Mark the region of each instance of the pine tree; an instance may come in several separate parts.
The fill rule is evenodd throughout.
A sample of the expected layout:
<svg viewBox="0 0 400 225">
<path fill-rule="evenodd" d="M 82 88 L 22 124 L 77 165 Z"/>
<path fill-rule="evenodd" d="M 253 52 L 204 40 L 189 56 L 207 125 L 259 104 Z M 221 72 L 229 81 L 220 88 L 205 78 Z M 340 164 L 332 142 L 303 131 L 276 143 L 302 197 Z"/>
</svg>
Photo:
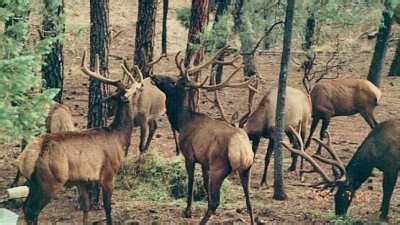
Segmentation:
<svg viewBox="0 0 400 225">
<path fill-rule="evenodd" d="M 284 33 L 283 46 L 280 69 L 278 91 L 276 114 L 276 123 L 274 142 L 274 194 L 273 198 L 277 200 L 283 200 L 287 198 L 286 194 L 285 194 L 283 185 L 282 166 L 282 149 L 281 142 L 283 138 L 284 119 L 285 115 L 284 111 L 285 107 L 286 88 L 288 65 L 290 57 L 290 52 L 292 35 L 295 0 L 287 0 L 286 13 Z"/>
<path fill-rule="evenodd" d="M 158 0 L 139 0 L 138 7 L 138 14 L 136 26 L 135 51 L 134 49 L 134 64 L 141 68 L 142 68 L 142 72 L 145 77 L 152 73 L 152 67 L 145 67 L 144 65 L 145 61 L 149 62 L 153 60 L 153 55 L 155 32 L 155 28 Z M 146 59 L 142 58 L 146 56 Z"/>
</svg>

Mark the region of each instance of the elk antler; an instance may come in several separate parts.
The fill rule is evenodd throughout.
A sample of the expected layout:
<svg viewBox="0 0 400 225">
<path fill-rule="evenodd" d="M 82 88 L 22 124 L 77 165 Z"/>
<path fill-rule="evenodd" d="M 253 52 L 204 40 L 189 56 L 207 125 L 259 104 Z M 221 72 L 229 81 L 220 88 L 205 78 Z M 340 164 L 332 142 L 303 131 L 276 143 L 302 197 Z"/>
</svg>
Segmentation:
<svg viewBox="0 0 400 225">
<path fill-rule="evenodd" d="M 82 56 L 81 67 L 82 72 L 92 78 L 101 82 L 118 87 L 118 88 L 126 90 L 125 89 L 127 88 L 122 84 L 121 80 L 117 80 L 111 79 L 105 77 L 100 74 L 99 63 L 98 55 L 96 55 L 95 62 L 95 71 L 91 71 L 86 65 L 85 61 L 86 55 L 86 51 L 84 51 Z"/>
<path fill-rule="evenodd" d="M 162 55 L 160 57 L 153 61 L 149 62 L 147 62 L 146 52 L 145 52 L 144 48 L 141 48 L 141 53 L 144 61 L 143 68 L 142 66 L 141 70 L 147 69 L 147 68 L 152 66 L 157 63 L 164 57 L 166 56 Z"/>
<path fill-rule="evenodd" d="M 190 60 L 190 64 L 182 71 L 186 72 L 183 74 L 192 74 L 199 71 L 204 68 L 215 62 L 218 58 L 224 51 L 230 47 L 230 45 L 227 45 L 217 51 L 213 56 L 204 62 L 198 65 L 194 66 L 194 57 L 192 56 Z"/>
<path fill-rule="evenodd" d="M 323 179 L 323 182 L 316 184 L 310 186 L 315 187 L 325 184 L 325 187 L 332 187 L 339 181 L 345 179 L 345 170 L 343 164 L 336 159 L 339 159 L 334 157 L 334 160 L 327 159 L 317 155 L 313 155 L 311 156 L 307 154 L 304 150 L 304 144 L 301 138 L 299 133 L 295 131 L 294 127 L 290 127 L 291 132 L 293 133 L 300 146 L 300 150 L 292 148 L 287 142 L 282 141 L 281 143 L 285 148 L 294 153 L 299 155 L 306 160 L 313 166 L 314 170 L 306 171 L 302 171 L 308 173 L 312 172 L 316 172 L 320 174 Z M 322 162 L 333 166 L 338 168 L 342 172 L 342 176 L 339 178 L 330 178 L 328 175 L 317 162 L 315 159 Z M 336 155 L 330 146 L 323 143 L 317 139 L 313 139 L 326 148 L 330 153 Z"/>
</svg>

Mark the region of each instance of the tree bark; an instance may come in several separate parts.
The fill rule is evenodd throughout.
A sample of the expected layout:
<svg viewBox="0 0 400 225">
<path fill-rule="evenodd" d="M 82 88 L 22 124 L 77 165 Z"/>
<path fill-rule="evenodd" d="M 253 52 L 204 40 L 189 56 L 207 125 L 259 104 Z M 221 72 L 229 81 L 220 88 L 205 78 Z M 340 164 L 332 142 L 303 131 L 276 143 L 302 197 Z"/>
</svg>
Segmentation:
<svg viewBox="0 0 400 225">
<path fill-rule="evenodd" d="M 155 33 L 155 29 L 157 9 L 158 0 L 139 0 L 138 17 L 137 16 L 136 31 L 135 45 L 134 56 L 134 64 L 141 68 L 143 75 L 147 78 L 152 72 L 152 66 L 148 67 L 144 65 L 145 61 L 149 62 L 153 60 L 153 54 Z M 144 51 L 145 55 L 142 55 Z M 146 57 L 145 59 L 142 57 Z"/>
<path fill-rule="evenodd" d="M 108 57 L 110 40 L 109 21 L 109 0 L 90 0 L 90 69 L 95 71 L 95 62 L 96 54 L 99 58 L 101 76 L 109 77 L 108 66 Z M 108 95 L 108 87 L 102 83 L 92 79 L 90 79 L 89 92 L 88 117 L 88 121 L 87 128 L 106 126 L 107 105 L 101 100 Z M 89 195 L 91 202 L 91 208 L 97 208 L 99 204 L 98 202 L 99 198 L 99 185 L 94 185 L 96 186 L 89 191 Z"/>
<path fill-rule="evenodd" d="M 251 23 L 248 19 L 244 14 L 243 9 L 245 2 L 244 0 L 237 0 L 235 5 L 234 20 L 234 29 L 239 33 L 241 44 L 241 52 L 251 52 L 256 44 L 256 40 L 254 38 L 254 32 Z M 255 56 L 253 55 L 247 54 L 243 56 L 244 70 L 244 77 L 250 77 L 257 74 L 257 70 L 255 62 Z"/>
<path fill-rule="evenodd" d="M 392 62 L 388 76 L 400 76 L 400 38 L 397 42 L 397 45 L 394 58 Z"/>
<path fill-rule="evenodd" d="M 374 52 L 369 71 L 367 79 L 379 87 L 381 80 L 381 73 L 385 56 L 387 49 L 388 41 L 390 36 L 392 23 L 393 19 L 390 12 L 389 7 L 386 7 L 383 11 L 382 16 L 383 14 L 383 24 L 379 29 L 378 33 Z M 391 0 L 385 0 L 388 2 Z"/>
<path fill-rule="evenodd" d="M 282 171 L 282 149 L 281 142 L 283 138 L 285 110 L 286 88 L 287 76 L 288 64 L 290 57 L 292 32 L 294 12 L 295 0 L 287 0 L 286 14 L 284 35 L 283 46 L 280 69 L 279 80 L 277 103 L 276 114 L 276 128 L 274 134 L 274 189 L 274 194 L 273 198 L 277 200 L 283 200 L 288 199 L 284 191 Z"/>
<path fill-rule="evenodd" d="M 42 67 L 42 76 L 45 81 L 45 88 L 59 88 L 60 90 L 58 94 L 54 98 L 55 101 L 62 103 L 63 81 L 64 73 L 64 69 L 63 46 L 62 42 L 58 38 L 53 44 L 51 51 L 48 55 L 44 56 L 44 63 Z M 64 12 L 64 0 L 44 0 L 44 6 L 46 10 L 42 23 L 43 29 L 41 33 L 41 39 L 45 39 L 51 37 L 56 37 L 65 32 L 65 26 L 63 18 L 61 17 Z"/>
<path fill-rule="evenodd" d="M 162 29 L 162 55 L 166 56 L 167 54 L 167 22 L 168 14 L 169 0 L 163 0 L 163 12 Z"/>
<path fill-rule="evenodd" d="M 204 33 L 205 28 L 208 22 L 208 16 L 209 0 L 192 0 L 191 13 L 189 27 L 188 38 L 188 42 L 186 52 L 185 66 L 187 66 L 192 55 L 196 52 L 191 45 L 199 45 L 201 40 L 198 35 Z M 204 52 L 197 52 L 195 63 L 197 63 L 203 59 Z M 198 75 L 193 75 L 196 77 Z"/>
</svg>

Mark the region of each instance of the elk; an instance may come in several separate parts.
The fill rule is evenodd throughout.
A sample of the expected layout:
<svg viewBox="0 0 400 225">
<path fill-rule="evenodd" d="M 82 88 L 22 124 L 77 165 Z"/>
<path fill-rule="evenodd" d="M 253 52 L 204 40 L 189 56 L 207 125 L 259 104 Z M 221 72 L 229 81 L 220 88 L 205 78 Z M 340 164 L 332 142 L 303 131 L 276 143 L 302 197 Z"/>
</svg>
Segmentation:
<svg viewBox="0 0 400 225">
<path fill-rule="evenodd" d="M 156 87 L 152 82 L 150 78 L 145 78 L 142 83 L 143 85 L 143 89 L 139 98 L 135 105 L 132 106 L 133 110 L 132 114 L 135 127 L 140 127 L 140 140 L 139 149 L 141 153 L 146 152 L 154 135 L 157 128 L 157 123 L 156 119 L 165 113 L 165 103 L 166 99 L 165 94 Z M 124 61 L 124 65 L 123 69 L 125 74 L 130 74 L 130 71 L 135 72 L 135 74 L 143 77 L 141 70 L 137 66 L 133 66 L 129 71 L 126 61 Z M 152 62 L 147 62 L 145 59 L 144 67 L 148 67 L 155 64 L 160 61 L 162 57 L 161 57 L 156 60 Z"/>
<path fill-rule="evenodd" d="M 253 223 L 253 218 L 248 186 L 250 177 L 250 169 L 253 162 L 253 153 L 251 149 L 251 145 L 246 133 L 242 129 L 234 127 L 227 122 L 215 120 L 204 114 L 195 111 L 196 105 L 195 100 L 192 96 L 196 96 L 200 88 L 201 89 L 212 91 L 227 87 L 235 88 L 248 87 L 252 80 L 240 83 L 229 83 L 233 76 L 243 67 L 238 67 L 226 80 L 219 84 L 208 86 L 204 84 L 208 81 L 208 76 L 200 83 L 192 80 L 189 75 L 199 71 L 214 62 L 229 46 L 226 46 L 221 49 L 212 57 L 201 64 L 196 66 L 193 65 L 193 56 L 187 68 L 182 66 L 183 59 L 178 65 L 178 68 L 181 72 L 179 78 L 175 79 L 169 76 L 155 75 L 151 76 L 156 85 L 166 94 L 167 115 L 172 128 L 179 132 L 179 147 L 185 159 L 185 164 L 188 175 L 188 185 L 187 206 L 184 212 L 185 217 L 191 217 L 191 212 L 195 164 L 197 163 L 201 164 L 204 183 L 204 187 L 208 194 L 208 208 L 206 213 L 199 224 L 206 224 L 212 214 L 214 214 L 219 204 L 221 186 L 225 178 L 232 172 L 238 171 L 245 196 L 247 208 L 252 225 Z"/>
<path fill-rule="evenodd" d="M 359 113 L 372 129 L 378 124 L 373 113 L 375 108 L 379 103 L 381 96 L 381 91 L 373 84 L 369 81 L 364 79 L 343 79 L 341 80 L 333 80 L 321 83 L 317 83 L 311 91 L 310 96 L 312 104 L 312 120 L 310 134 L 307 140 L 305 148 L 308 148 L 311 142 L 312 136 L 318 124 L 319 120 L 322 120 L 322 126 L 320 132 L 320 140 L 324 139 L 324 134 L 328 127 L 332 117 L 339 116 L 347 116 Z M 316 154 L 320 154 L 321 146 L 319 146 Z"/>
<path fill-rule="evenodd" d="M 332 148 L 329 133 L 326 131 L 327 139 L 327 144 L 318 139 L 313 138 L 321 147 L 325 148 L 333 159 L 326 158 L 316 154 L 311 156 L 305 153 L 303 143 L 297 132 L 292 127 L 292 131 L 300 144 L 300 150 L 291 147 L 283 141 L 282 145 L 292 152 L 298 154 L 309 162 L 314 168 L 311 172 L 318 172 L 323 179 L 323 182 L 311 186 L 316 187 L 323 185 L 324 188 L 333 188 L 337 187 L 337 191 L 334 197 L 335 201 L 335 213 L 338 215 L 345 215 L 354 197 L 355 193 L 371 174 L 375 167 L 383 172 L 383 196 L 380 211 L 380 219 L 387 219 L 391 197 L 397 180 L 398 172 L 400 169 L 400 119 L 393 119 L 378 124 L 369 134 L 358 148 L 346 167 Z M 328 175 L 317 162 L 318 161 L 331 165 L 335 173 L 335 177 L 331 179 Z"/>
<path fill-rule="evenodd" d="M 50 108 L 49 113 L 47 117 L 46 116 L 45 124 L 46 132 L 48 133 L 52 133 L 66 131 L 72 131 L 76 130 L 72 118 L 72 112 L 68 106 L 54 102 L 49 106 Z M 17 172 L 13 182 L 9 185 L 14 188 L 18 183 L 20 177 L 20 173 L 18 170 Z M 23 151 L 27 144 L 27 140 L 23 139 L 21 145 L 21 151 Z"/>
<path fill-rule="evenodd" d="M 239 127 L 243 127 L 252 142 L 252 148 L 255 156 L 259 145 L 261 137 L 269 139 L 269 142 L 265 158 L 264 172 L 261 181 L 261 185 L 265 185 L 267 180 L 267 170 L 273 150 L 274 140 L 276 104 L 277 102 L 277 88 L 274 88 L 267 92 L 254 112 L 250 114 L 250 111 L 240 119 Z M 308 131 L 311 118 L 311 103 L 309 98 L 306 94 L 299 90 L 291 87 L 287 87 L 287 91 L 285 103 L 285 125 L 284 129 L 290 141 L 293 145 L 297 145 L 296 140 L 289 130 L 290 126 L 296 127 L 299 125 L 302 129 L 301 137 L 303 142 L 307 136 L 307 131 Z M 296 169 L 297 159 L 297 155 L 292 153 L 292 163 L 288 170 L 293 171 Z M 301 121 L 300 126 L 299 121 Z"/>
<path fill-rule="evenodd" d="M 107 99 L 115 102 L 115 117 L 110 127 L 89 129 L 82 131 L 74 131 L 46 134 L 38 137 L 29 143 L 22 154 L 18 157 L 19 162 L 18 166 L 21 174 L 29 180 L 30 191 L 25 203 L 23 211 L 28 224 L 36 224 L 40 212 L 55 196 L 60 189 L 66 186 L 77 185 L 80 195 L 80 202 L 83 213 L 83 224 L 87 224 L 89 207 L 88 188 L 95 183 L 99 183 L 102 189 L 104 207 L 107 220 L 107 224 L 112 224 L 111 211 L 111 200 L 115 177 L 119 169 L 122 158 L 126 155 L 129 148 L 133 126 L 132 111 L 132 106 L 138 101 L 143 89 L 142 78 L 138 82 L 130 74 L 131 85 L 128 87 L 119 80 L 108 79 L 100 75 L 98 60 L 96 60 L 96 71 L 90 71 L 85 64 L 85 52 L 82 58 L 81 71 L 93 79 L 117 87 L 117 93 Z"/>
</svg>

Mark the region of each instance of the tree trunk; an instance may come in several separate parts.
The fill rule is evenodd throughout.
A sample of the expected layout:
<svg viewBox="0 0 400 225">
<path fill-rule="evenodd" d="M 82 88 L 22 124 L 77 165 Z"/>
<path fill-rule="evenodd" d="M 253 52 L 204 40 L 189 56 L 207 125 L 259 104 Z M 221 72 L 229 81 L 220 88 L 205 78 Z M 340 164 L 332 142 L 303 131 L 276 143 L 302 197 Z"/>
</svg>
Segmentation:
<svg viewBox="0 0 400 225">
<path fill-rule="evenodd" d="M 185 66 L 187 66 L 189 62 L 190 58 L 195 51 L 191 45 L 199 45 L 201 40 L 198 35 L 204 33 L 205 28 L 208 22 L 208 14 L 209 0 L 192 0 L 191 13 L 189 26 L 188 39 L 187 47 L 186 52 Z M 203 59 L 204 52 L 197 52 L 195 63 L 197 63 Z M 195 78 L 198 76 L 194 74 Z"/>
<path fill-rule="evenodd" d="M 134 64 L 141 68 L 143 75 L 147 78 L 152 72 L 152 66 L 148 67 L 144 65 L 145 61 L 149 62 L 153 60 L 153 54 L 155 33 L 155 29 L 157 9 L 158 0 L 139 0 L 138 17 L 137 16 L 136 31 L 135 45 L 134 56 Z M 142 57 L 146 57 L 145 59 Z"/>
<path fill-rule="evenodd" d="M 248 18 L 244 15 L 243 8 L 245 1 L 243 0 L 237 0 L 235 4 L 234 19 L 234 29 L 239 33 L 241 44 L 241 51 L 246 53 L 252 51 L 257 41 L 254 39 L 254 32 L 251 23 Z M 255 56 L 248 54 L 243 55 L 244 71 L 244 76 L 249 77 L 257 74 L 257 69 L 255 63 Z"/>
<path fill-rule="evenodd" d="M 387 50 L 387 46 L 390 35 L 392 22 L 392 18 L 390 10 L 389 10 L 387 6 L 383 11 L 383 24 L 379 29 L 378 33 L 374 52 L 369 71 L 367 79 L 379 87 L 381 80 L 381 73 L 385 56 Z M 391 0 L 387 0 L 385 1 L 389 1 Z"/>
<path fill-rule="evenodd" d="M 168 14 L 169 0 L 163 0 L 163 12 L 162 29 L 162 54 L 163 56 L 167 56 L 167 22 Z"/>
<path fill-rule="evenodd" d="M 397 42 L 397 45 L 394 58 L 392 62 L 388 76 L 400 76 L 400 38 Z"/>
<path fill-rule="evenodd" d="M 276 126 L 274 138 L 274 194 L 273 198 L 277 200 L 283 200 L 287 198 L 286 194 L 285 194 L 283 185 L 282 166 L 282 149 L 281 142 L 283 138 L 284 126 L 284 119 L 285 115 L 284 110 L 285 108 L 286 90 L 288 64 L 290 57 L 291 40 L 292 36 L 292 31 L 294 12 L 295 0 L 288 0 L 287 3 L 285 23 L 283 46 L 280 69 L 279 80 L 277 103 L 276 114 Z"/>
<path fill-rule="evenodd" d="M 109 0 L 90 0 L 90 69 L 95 71 L 95 59 L 97 54 L 100 61 L 100 74 L 108 78 L 108 58 L 110 38 L 109 25 Z M 89 92 L 88 117 L 88 122 L 87 127 L 89 128 L 106 126 L 107 105 L 101 100 L 108 95 L 108 87 L 102 83 L 92 79 L 90 79 Z M 98 208 L 99 192 L 99 185 L 94 185 L 96 186 L 89 191 L 89 195 L 91 202 L 91 208 Z"/>
<path fill-rule="evenodd" d="M 225 13 L 230 3 L 230 0 L 219 0 L 218 3 L 216 11 L 215 19 L 213 27 L 214 26 L 220 21 L 220 17 Z M 214 69 L 215 65 L 217 68 L 216 67 L 215 83 L 219 84 L 222 80 L 223 70 L 223 65 L 219 64 L 213 64 L 212 66 L 214 71 L 215 67 Z M 218 45 L 217 48 L 221 48 L 225 46 L 226 44 L 226 40 L 224 40 L 219 47 Z M 223 61 L 224 59 L 224 54 L 221 54 L 218 59 L 218 60 Z M 209 81 L 212 82 L 214 81 Z"/>
<path fill-rule="evenodd" d="M 59 88 L 60 90 L 58 94 L 54 98 L 55 101 L 62 103 L 63 82 L 64 72 L 63 47 L 62 41 L 59 39 L 54 42 L 50 53 L 44 57 L 44 64 L 42 67 L 42 76 L 46 83 L 45 86 L 47 88 Z M 41 33 L 41 39 L 45 39 L 51 37 L 56 37 L 65 32 L 65 26 L 63 18 L 61 17 L 64 12 L 64 0 L 44 0 L 44 5 L 46 10 L 46 14 L 44 16 L 42 24 L 43 25 L 43 29 Z"/>
</svg>

